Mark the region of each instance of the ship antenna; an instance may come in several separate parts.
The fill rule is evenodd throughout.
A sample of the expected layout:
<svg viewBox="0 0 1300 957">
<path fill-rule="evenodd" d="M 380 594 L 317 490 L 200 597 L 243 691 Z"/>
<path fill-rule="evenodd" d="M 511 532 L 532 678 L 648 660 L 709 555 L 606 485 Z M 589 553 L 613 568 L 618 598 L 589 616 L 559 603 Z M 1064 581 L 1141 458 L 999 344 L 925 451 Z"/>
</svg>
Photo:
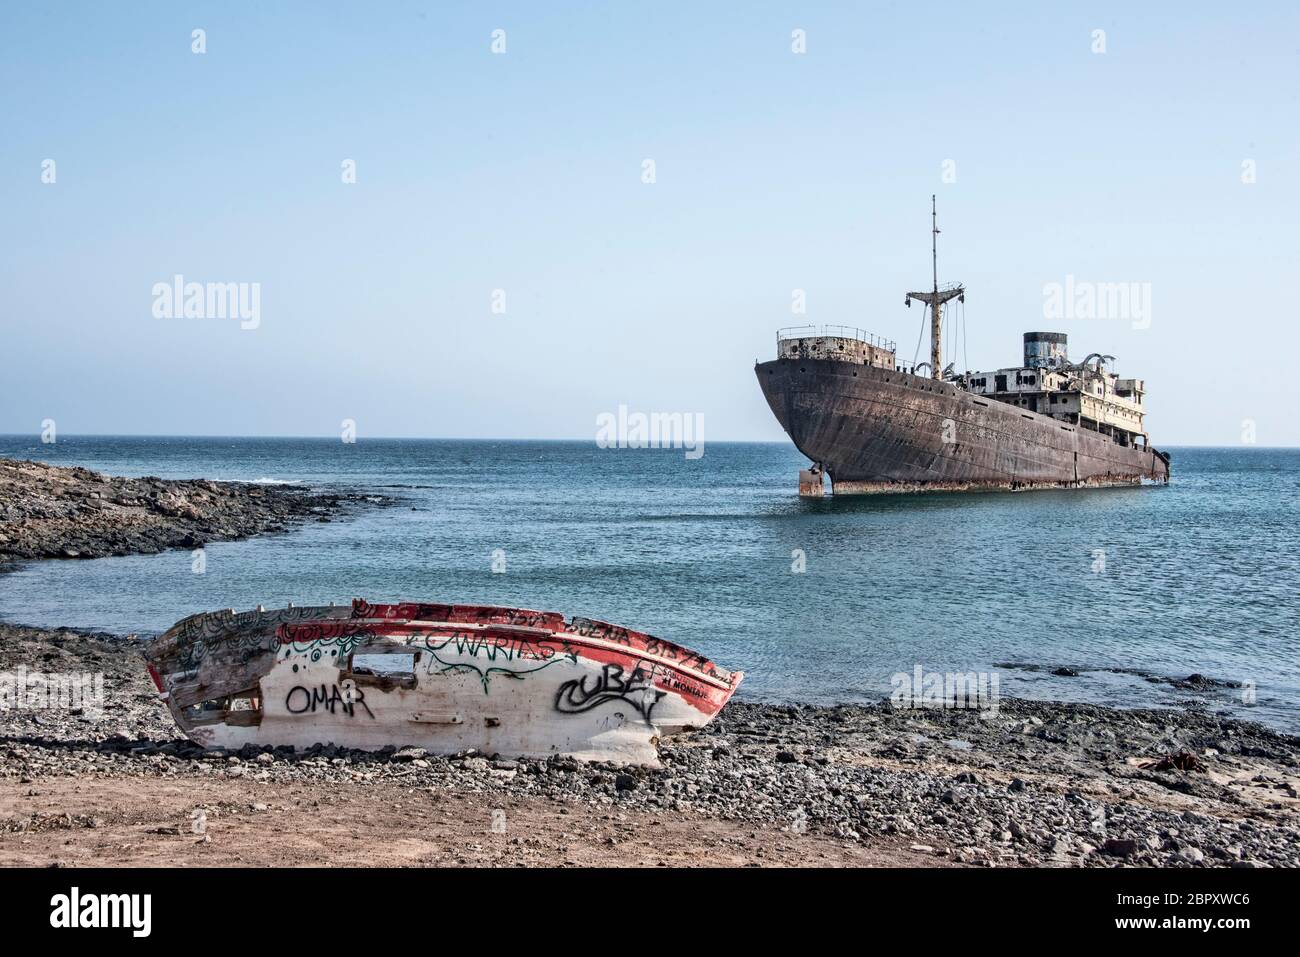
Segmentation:
<svg viewBox="0 0 1300 957">
<path fill-rule="evenodd" d="M 943 304 L 955 298 L 964 303 L 964 287 L 958 283 L 951 284 L 941 292 L 937 280 L 937 237 L 940 232 L 937 226 L 937 210 L 936 195 L 932 193 L 932 251 L 933 287 L 931 292 L 907 292 L 905 302 L 909 307 L 913 298 L 930 306 L 931 316 L 931 377 L 939 380 L 942 376 L 941 316 Z"/>
<path fill-rule="evenodd" d="M 937 227 L 937 214 L 936 195 L 932 193 L 932 256 L 933 278 L 933 291 L 936 295 L 938 291 L 937 274 L 937 237 L 940 231 Z"/>
</svg>

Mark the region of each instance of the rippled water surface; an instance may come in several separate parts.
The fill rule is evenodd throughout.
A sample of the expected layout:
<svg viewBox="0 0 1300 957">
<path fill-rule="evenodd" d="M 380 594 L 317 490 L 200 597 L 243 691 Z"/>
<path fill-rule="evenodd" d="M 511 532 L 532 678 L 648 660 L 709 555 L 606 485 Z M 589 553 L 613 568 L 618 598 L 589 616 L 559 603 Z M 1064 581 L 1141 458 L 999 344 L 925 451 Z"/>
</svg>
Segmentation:
<svg viewBox="0 0 1300 957">
<path fill-rule="evenodd" d="M 273 537 L 208 546 L 205 575 L 192 574 L 189 553 L 32 564 L 0 576 L 0 617 L 27 623 L 155 633 L 194 611 L 369 597 L 502 603 L 603 618 L 670 638 L 747 673 L 743 694 L 755 698 L 829 702 L 878 699 L 899 671 L 994 671 L 1002 694 L 1172 707 L 1191 702 L 1300 732 L 1297 624 L 1300 617 L 1300 449 L 1173 449 L 1174 482 L 1168 488 L 800 500 L 794 492 L 802 457 L 788 444 L 709 444 L 698 461 L 669 450 L 598 450 L 591 443 L 466 441 L 128 438 L 72 437 L 47 446 L 27 437 L 0 437 L 0 455 L 81 465 L 116 474 L 298 482 L 371 488 L 402 498 L 402 505 Z M 1181 690 L 1161 680 L 1197 673 L 1226 684 L 1201 692 Z M 505 574 L 492 573 L 492 553 L 504 551 Z"/>
</svg>

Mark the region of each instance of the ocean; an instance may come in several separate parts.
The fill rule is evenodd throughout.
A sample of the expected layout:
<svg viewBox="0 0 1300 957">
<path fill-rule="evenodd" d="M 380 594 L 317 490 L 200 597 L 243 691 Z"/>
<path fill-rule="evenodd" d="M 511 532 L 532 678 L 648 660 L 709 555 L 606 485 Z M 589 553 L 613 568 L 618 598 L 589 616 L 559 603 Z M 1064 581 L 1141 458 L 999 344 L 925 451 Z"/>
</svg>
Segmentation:
<svg viewBox="0 0 1300 957">
<path fill-rule="evenodd" d="M 997 677 L 999 694 L 1136 707 L 1201 707 L 1300 733 L 1297 625 L 1300 618 L 1300 449 L 1175 448 L 1169 487 L 807 500 L 796 496 L 796 471 L 807 463 L 789 443 L 709 443 L 698 460 L 669 449 L 598 449 L 593 442 L 230 438 L 64 437 L 50 446 L 31 436 L 3 436 L 0 454 L 135 476 L 299 483 L 373 491 L 401 501 L 342 521 L 313 523 L 287 534 L 207 546 L 204 574 L 192 572 L 190 552 L 30 564 L 0 575 L 0 618 L 19 623 L 147 634 L 160 632 L 187 614 L 216 608 L 403 599 L 505 604 L 601 618 L 671 639 L 747 675 L 739 696 L 755 700 L 830 703 L 878 700 L 890 693 L 896 674 L 976 672 Z M 1211 680 L 1198 690 L 1173 683 L 1195 673 Z"/>
</svg>

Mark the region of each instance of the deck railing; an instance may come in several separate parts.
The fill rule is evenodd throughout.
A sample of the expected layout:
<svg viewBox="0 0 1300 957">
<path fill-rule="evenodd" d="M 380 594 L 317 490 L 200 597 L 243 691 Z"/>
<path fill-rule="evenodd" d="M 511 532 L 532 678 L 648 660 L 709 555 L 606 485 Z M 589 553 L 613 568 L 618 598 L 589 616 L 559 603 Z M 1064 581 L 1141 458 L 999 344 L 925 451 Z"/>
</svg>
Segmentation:
<svg viewBox="0 0 1300 957">
<path fill-rule="evenodd" d="M 846 338 L 867 343 L 876 348 L 891 352 L 896 352 L 896 343 L 859 328 L 840 325 L 811 325 L 781 328 L 777 332 L 778 349 L 782 341 L 805 338 L 820 337 L 829 337 Z"/>
</svg>

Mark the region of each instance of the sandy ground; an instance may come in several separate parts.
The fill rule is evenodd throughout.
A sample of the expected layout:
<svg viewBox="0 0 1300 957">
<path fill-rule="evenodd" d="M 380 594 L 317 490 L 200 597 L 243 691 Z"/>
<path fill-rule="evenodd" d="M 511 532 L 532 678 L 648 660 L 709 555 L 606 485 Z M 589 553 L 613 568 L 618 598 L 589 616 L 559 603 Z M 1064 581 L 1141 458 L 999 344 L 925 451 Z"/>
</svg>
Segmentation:
<svg viewBox="0 0 1300 957">
<path fill-rule="evenodd" d="M 927 866 L 952 866 L 928 851 L 913 851 L 907 841 L 878 840 L 868 844 L 850 844 L 830 837 L 671 814 L 611 811 L 546 799 L 462 795 L 382 784 L 341 784 L 322 794 L 321 787 L 221 780 L 185 783 L 126 776 L 110 780 L 61 778 L 0 790 L 0 822 L 30 821 L 25 831 L 0 832 L 0 866 L 440 866 Z"/>
</svg>

